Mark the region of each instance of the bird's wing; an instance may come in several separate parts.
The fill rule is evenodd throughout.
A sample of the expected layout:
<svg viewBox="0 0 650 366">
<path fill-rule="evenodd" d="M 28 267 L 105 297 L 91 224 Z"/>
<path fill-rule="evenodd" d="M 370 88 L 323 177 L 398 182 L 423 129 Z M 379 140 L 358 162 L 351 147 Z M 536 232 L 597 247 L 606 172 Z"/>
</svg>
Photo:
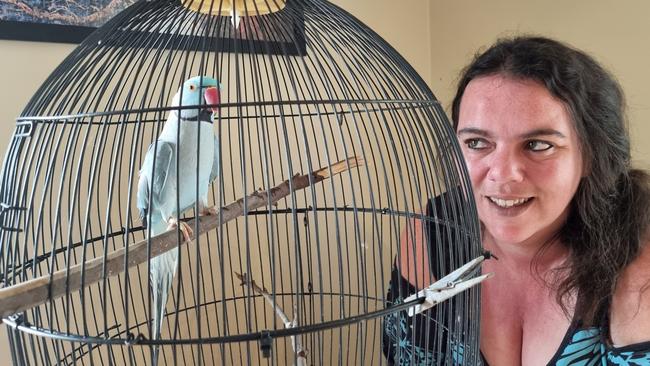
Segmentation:
<svg viewBox="0 0 650 366">
<path fill-rule="evenodd" d="M 220 152 L 218 139 L 215 135 L 214 138 L 214 147 L 213 160 L 212 169 L 210 174 L 209 181 L 211 184 L 219 175 L 219 150 Z"/>
<path fill-rule="evenodd" d="M 148 210 L 158 204 L 159 196 L 163 191 L 168 181 L 168 177 L 174 177 L 172 170 L 176 168 L 174 167 L 175 148 L 173 143 L 158 140 L 150 145 L 140 170 L 140 176 L 138 185 L 137 200 L 137 204 L 142 222 L 146 225 Z M 149 203 L 150 194 L 149 189 L 151 188 L 151 197 L 154 204 Z M 155 156 L 155 167 L 153 166 L 154 161 Z"/>
</svg>

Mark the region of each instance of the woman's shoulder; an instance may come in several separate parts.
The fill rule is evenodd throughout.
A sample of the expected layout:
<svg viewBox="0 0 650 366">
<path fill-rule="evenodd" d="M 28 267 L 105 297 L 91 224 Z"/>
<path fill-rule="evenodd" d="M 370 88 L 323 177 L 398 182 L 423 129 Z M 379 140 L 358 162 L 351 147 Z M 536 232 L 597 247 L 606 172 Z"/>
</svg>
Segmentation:
<svg viewBox="0 0 650 366">
<path fill-rule="evenodd" d="M 650 341 L 650 236 L 646 236 L 638 257 L 624 269 L 616 285 L 610 313 L 610 336 L 614 345 L 622 346 Z"/>
</svg>

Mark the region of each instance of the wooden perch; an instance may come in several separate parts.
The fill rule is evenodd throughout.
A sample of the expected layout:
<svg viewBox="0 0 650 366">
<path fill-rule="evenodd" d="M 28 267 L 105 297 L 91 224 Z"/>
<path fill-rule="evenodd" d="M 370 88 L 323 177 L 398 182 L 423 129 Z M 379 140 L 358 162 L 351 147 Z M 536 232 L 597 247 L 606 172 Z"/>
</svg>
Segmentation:
<svg viewBox="0 0 650 366">
<path fill-rule="evenodd" d="M 294 306 L 294 317 L 291 321 L 283 310 L 273 299 L 272 295 L 264 288 L 257 285 L 245 272 L 243 275 L 236 272 L 233 273 L 242 281 L 242 286 L 250 287 L 254 293 L 261 295 L 274 310 L 275 312 L 282 321 L 286 329 L 294 328 L 298 326 L 298 316 L 296 306 Z M 306 354 L 307 356 L 307 351 L 303 347 L 300 335 L 291 335 L 292 347 L 296 356 L 297 362 L 296 366 L 302 366 L 307 365 Z"/>
<path fill-rule="evenodd" d="M 104 257 L 100 257 L 70 266 L 69 270 L 65 269 L 60 270 L 51 275 L 46 275 L 5 288 L 0 289 L 0 319 L 24 311 L 44 303 L 61 297 L 109 277 L 115 276 L 125 271 L 125 258 L 128 254 L 127 267 L 133 267 L 148 261 L 148 247 L 147 238 L 129 246 L 128 251 L 124 248 L 109 253 Z M 218 215 L 202 216 L 188 221 L 189 226 L 194 227 L 197 219 L 199 230 L 191 239 L 218 227 L 220 223 L 226 223 L 248 212 L 277 202 L 291 193 L 290 186 L 295 191 L 302 189 L 335 175 L 364 164 L 363 158 L 358 157 L 352 157 L 305 175 L 298 175 L 266 191 L 257 191 L 226 206 L 221 208 Z M 150 239 L 151 258 L 157 256 L 181 245 L 186 242 L 178 243 L 176 230 L 171 230 Z M 85 282 L 80 282 L 83 273 Z"/>
</svg>

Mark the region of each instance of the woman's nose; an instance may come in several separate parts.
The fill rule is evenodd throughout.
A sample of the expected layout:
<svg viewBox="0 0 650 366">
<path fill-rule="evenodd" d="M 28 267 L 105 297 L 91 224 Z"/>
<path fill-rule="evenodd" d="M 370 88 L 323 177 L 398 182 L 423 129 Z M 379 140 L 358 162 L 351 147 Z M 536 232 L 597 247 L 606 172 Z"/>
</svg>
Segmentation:
<svg viewBox="0 0 650 366">
<path fill-rule="evenodd" d="M 524 157 L 511 149 L 504 147 L 498 148 L 493 152 L 492 160 L 490 162 L 488 174 L 488 178 L 492 181 L 499 183 L 519 182 L 523 180 L 524 176 Z"/>
</svg>

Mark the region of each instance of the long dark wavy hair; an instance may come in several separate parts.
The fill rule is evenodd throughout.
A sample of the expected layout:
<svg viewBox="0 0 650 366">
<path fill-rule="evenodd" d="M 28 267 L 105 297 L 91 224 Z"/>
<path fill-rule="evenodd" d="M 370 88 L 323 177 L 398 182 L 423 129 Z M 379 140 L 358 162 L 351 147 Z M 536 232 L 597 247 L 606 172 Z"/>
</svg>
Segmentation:
<svg viewBox="0 0 650 366">
<path fill-rule="evenodd" d="M 578 294 L 575 312 L 583 316 L 582 321 L 588 324 L 601 321 L 615 288 L 618 277 L 626 266 L 638 256 L 650 226 L 650 179 L 647 172 L 630 168 L 630 145 L 625 115 L 625 105 L 623 93 L 617 81 L 589 55 L 557 41 L 541 37 L 526 36 L 500 40 L 488 49 L 477 56 L 461 75 L 456 95 L 452 104 L 452 122 L 457 129 L 461 101 L 466 87 L 473 79 L 483 76 L 501 74 L 511 77 L 538 81 L 557 98 L 564 102 L 571 115 L 580 143 L 587 174 L 581 181 L 572 202 L 567 222 L 557 236 L 570 249 L 570 257 L 562 279 L 557 287 L 557 300 L 566 314 L 570 315 L 569 304 L 572 296 Z"/>
</svg>

